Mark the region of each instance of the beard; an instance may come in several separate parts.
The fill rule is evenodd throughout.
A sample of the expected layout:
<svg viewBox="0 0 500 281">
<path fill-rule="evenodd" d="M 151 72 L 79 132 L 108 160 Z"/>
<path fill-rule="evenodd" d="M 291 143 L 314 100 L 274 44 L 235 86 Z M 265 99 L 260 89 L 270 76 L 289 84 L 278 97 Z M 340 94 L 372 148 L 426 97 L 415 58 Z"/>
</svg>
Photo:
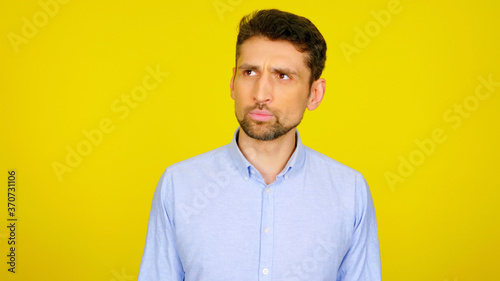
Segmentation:
<svg viewBox="0 0 500 281">
<path fill-rule="evenodd" d="M 252 107 L 247 107 L 245 110 L 244 117 L 241 121 L 236 114 L 236 116 L 242 130 L 250 137 L 257 140 L 266 141 L 274 140 L 284 135 L 299 125 L 301 121 L 303 116 L 295 123 L 288 125 L 282 123 L 279 116 L 275 111 L 271 110 L 265 105 L 256 105 Z M 250 111 L 257 109 L 257 108 L 261 110 L 264 109 L 272 113 L 274 117 L 268 121 L 260 121 L 252 119 L 249 114 Z"/>
</svg>

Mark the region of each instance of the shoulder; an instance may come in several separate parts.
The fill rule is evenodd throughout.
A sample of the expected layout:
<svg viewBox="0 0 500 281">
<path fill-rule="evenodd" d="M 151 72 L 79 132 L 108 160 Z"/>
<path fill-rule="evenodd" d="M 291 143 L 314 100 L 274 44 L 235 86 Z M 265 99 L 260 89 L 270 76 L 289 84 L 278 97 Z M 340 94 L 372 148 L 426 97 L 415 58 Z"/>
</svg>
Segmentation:
<svg viewBox="0 0 500 281">
<path fill-rule="evenodd" d="M 362 173 L 330 157 L 308 147 L 306 147 L 306 162 L 309 166 L 307 171 L 313 171 L 317 172 L 317 177 L 325 179 L 329 185 L 337 191 L 337 194 L 343 198 L 343 202 L 348 205 L 357 206 L 357 212 L 362 212 L 365 207 L 369 204 L 371 204 L 371 193 L 367 182 Z"/>
<path fill-rule="evenodd" d="M 332 158 L 309 147 L 304 146 L 306 153 L 306 162 L 309 167 L 313 167 L 323 172 L 327 172 L 335 174 L 340 176 L 347 177 L 351 177 L 355 178 L 358 177 L 362 177 L 361 173 L 358 171 Z"/>
<path fill-rule="evenodd" d="M 182 191 L 188 193 L 194 189 L 205 186 L 210 182 L 216 181 L 225 183 L 227 179 L 235 170 L 229 151 L 229 144 L 217 148 L 173 164 L 167 167 L 163 174 L 162 184 L 165 189 L 172 190 Z"/>
<path fill-rule="evenodd" d="M 200 168 L 213 166 L 218 163 L 225 162 L 229 159 L 229 153 L 228 144 L 192 157 L 186 159 L 179 162 L 172 164 L 165 169 L 170 172 L 177 172 L 182 171 L 187 169 L 192 170 L 196 168 Z"/>
<path fill-rule="evenodd" d="M 205 186 L 208 182 L 221 179 L 226 180 L 228 173 L 232 171 L 228 148 L 228 144 L 209 151 L 173 164 L 167 167 L 164 171 L 159 181 L 157 188 L 162 197 L 171 199 L 177 195 L 182 196 L 192 196 L 193 189 Z"/>
<path fill-rule="evenodd" d="M 306 159 L 307 171 L 315 173 L 317 177 L 322 179 L 335 188 L 344 192 L 351 193 L 352 196 L 365 196 L 364 193 L 369 193 L 369 187 L 367 182 L 362 173 L 328 156 L 308 147 L 305 147 L 306 151 Z"/>
</svg>

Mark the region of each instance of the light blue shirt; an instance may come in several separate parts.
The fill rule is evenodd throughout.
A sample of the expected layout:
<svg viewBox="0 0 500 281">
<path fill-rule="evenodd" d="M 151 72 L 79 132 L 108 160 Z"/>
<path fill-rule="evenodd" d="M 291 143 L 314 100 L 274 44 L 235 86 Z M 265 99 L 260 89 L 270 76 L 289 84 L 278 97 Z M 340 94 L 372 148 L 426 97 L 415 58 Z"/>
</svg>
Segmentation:
<svg viewBox="0 0 500 281">
<path fill-rule="evenodd" d="M 302 144 L 299 133 L 296 129 L 296 148 L 285 167 L 271 184 L 265 184 L 264 179 L 242 154 L 236 143 L 239 127 L 234 134 L 232 142 L 219 148 L 172 165 L 165 170 L 157 186 L 153 197 L 145 245 L 139 273 L 138 281 L 175 280 L 198 281 L 228 281 L 285 280 L 296 281 L 357 280 L 376 281 L 381 280 L 380 254 L 374 205 L 366 182 L 360 173 Z"/>
</svg>

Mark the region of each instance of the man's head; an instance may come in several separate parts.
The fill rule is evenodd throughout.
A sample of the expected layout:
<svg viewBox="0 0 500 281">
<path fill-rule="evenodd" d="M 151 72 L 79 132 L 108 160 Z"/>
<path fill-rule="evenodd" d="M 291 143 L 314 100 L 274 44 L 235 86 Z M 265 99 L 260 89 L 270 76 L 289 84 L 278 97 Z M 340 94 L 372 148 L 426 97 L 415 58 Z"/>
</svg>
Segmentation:
<svg viewBox="0 0 500 281">
<path fill-rule="evenodd" d="M 236 63 L 231 81 L 231 95 L 235 102 L 235 113 L 242 129 L 250 137 L 260 140 L 273 140 L 287 133 L 301 122 L 305 109 L 313 110 L 320 104 L 325 90 L 325 80 L 320 78 L 326 59 L 326 44 L 322 36 L 314 25 L 308 19 L 286 12 L 275 10 L 263 10 L 243 18 L 240 23 L 240 30 L 238 36 L 236 54 Z"/>
<path fill-rule="evenodd" d="M 241 46 L 245 41 L 254 36 L 262 36 L 274 41 L 281 40 L 287 41 L 293 44 L 299 51 L 307 54 L 305 63 L 312 73 L 309 82 L 311 87 L 312 82 L 319 79 L 325 66 L 327 45 L 322 35 L 313 23 L 309 19 L 287 12 L 274 9 L 270 10 L 261 10 L 253 13 L 242 18 L 239 25 L 239 32 L 237 37 L 236 52 L 236 67 L 237 61 L 240 55 Z"/>
</svg>

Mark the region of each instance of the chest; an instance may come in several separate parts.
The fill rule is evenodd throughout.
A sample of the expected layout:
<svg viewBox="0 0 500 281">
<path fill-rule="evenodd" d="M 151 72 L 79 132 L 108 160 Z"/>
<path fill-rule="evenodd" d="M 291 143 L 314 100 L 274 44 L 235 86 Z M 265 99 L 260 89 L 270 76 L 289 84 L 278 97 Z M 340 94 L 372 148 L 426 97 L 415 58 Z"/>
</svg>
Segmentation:
<svg viewBox="0 0 500 281">
<path fill-rule="evenodd" d="M 354 219 L 354 210 L 344 194 L 340 194 L 327 186 L 309 186 L 301 182 L 290 182 L 260 187 L 250 183 L 235 185 L 230 184 L 213 197 L 204 196 L 193 194 L 192 200 L 197 200 L 196 205 L 189 201 L 177 202 L 176 237 L 179 252 L 185 271 L 206 276 L 220 274 L 219 269 L 226 267 L 238 268 L 237 272 L 256 273 L 265 269 L 283 277 L 307 259 L 314 260 L 320 263 L 339 264 L 349 247 Z M 187 207 L 192 207 L 191 212 L 181 211 Z M 227 278 L 239 278 L 243 277 L 234 275 Z"/>
</svg>

